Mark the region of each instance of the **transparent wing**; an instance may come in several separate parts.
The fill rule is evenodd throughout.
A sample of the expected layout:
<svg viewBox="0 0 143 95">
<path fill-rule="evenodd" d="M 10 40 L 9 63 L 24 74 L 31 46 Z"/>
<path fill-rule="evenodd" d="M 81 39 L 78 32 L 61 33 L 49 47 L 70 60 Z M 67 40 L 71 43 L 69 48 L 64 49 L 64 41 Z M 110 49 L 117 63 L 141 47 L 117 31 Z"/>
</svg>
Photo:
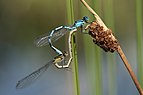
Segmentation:
<svg viewBox="0 0 143 95">
<path fill-rule="evenodd" d="M 61 28 L 62 29 L 54 30 L 54 31 L 52 36 L 50 37 L 49 35 L 45 34 L 44 35 L 39 37 L 35 42 L 37 47 L 39 47 L 44 46 L 49 44 L 48 41 L 49 36 L 52 42 L 54 42 L 59 39 L 63 36 L 69 31 L 71 31 L 69 29 Z"/>
<path fill-rule="evenodd" d="M 19 81 L 18 82 L 16 86 L 17 89 L 24 88 L 28 86 L 34 82 L 40 75 L 44 73 L 53 62 L 53 60 L 50 61 L 45 65 L 32 73 Z"/>
</svg>

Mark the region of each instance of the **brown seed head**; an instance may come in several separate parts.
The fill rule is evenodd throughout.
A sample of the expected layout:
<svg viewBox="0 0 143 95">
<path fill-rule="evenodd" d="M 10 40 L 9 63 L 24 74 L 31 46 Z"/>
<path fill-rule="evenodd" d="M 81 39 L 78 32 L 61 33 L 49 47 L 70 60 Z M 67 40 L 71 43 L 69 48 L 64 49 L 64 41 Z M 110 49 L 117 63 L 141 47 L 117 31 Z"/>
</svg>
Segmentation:
<svg viewBox="0 0 143 95">
<path fill-rule="evenodd" d="M 118 48 L 118 44 L 119 46 L 117 39 L 115 39 L 115 37 L 113 35 L 112 31 L 110 29 L 105 31 L 104 29 L 103 31 L 103 26 L 101 26 L 95 21 L 94 21 L 89 25 L 88 29 L 89 27 L 89 36 L 90 34 L 93 39 L 93 42 L 99 46 L 105 51 L 108 52 L 108 51 L 113 52 L 117 50 Z"/>
</svg>

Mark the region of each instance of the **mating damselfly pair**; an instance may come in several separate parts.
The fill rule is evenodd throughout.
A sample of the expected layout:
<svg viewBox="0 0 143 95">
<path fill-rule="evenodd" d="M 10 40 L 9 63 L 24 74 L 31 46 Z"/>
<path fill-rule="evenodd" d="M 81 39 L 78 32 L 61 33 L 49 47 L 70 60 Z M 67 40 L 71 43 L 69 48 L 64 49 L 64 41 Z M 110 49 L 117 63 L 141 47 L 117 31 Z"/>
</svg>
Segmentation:
<svg viewBox="0 0 143 95">
<path fill-rule="evenodd" d="M 76 30 L 77 32 L 77 28 L 79 27 L 81 28 L 81 32 L 85 31 L 84 30 L 84 26 L 87 22 L 88 23 L 89 18 L 86 16 L 84 17 L 83 18 L 83 19 L 75 21 L 73 25 L 69 26 L 62 26 L 58 27 L 51 31 L 50 35 L 46 35 L 41 37 L 36 40 L 36 45 L 39 47 L 43 46 L 48 45 L 57 53 L 57 56 L 53 58 L 54 59 L 50 61 L 46 64 L 40 68 L 24 78 L 19 81 L 18 82 L 16 86 L 16 88 L 23 88 L 27 86 L 40 76 L 40 75 L 46 71 L 50 65 L 54 64 L 57 68 L 68 68 L 72 60 L 72 52 L 71 47 L 72 49 L 71 40 L 72 35 Z M 67 33 L 69 32 L 68 42 L 69 54 L 70 57 L 68 61 L 65 61 L 65 59 L 68 54 L 67 52 L 63 52 L 57 48 L 51 43 L 55 41 L 56 41 L 66 34 Z M 62 65 L 58 64 L 61 63 L 62 63 Z"/>
</svg>

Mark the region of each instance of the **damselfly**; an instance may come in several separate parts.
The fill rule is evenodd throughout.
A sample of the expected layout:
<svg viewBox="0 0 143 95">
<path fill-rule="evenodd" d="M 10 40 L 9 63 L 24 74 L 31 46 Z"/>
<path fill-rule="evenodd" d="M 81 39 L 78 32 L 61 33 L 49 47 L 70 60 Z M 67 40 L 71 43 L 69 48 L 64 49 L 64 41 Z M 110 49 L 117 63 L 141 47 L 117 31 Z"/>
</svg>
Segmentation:
<svg viewBox="0 0 143 95">
<path fill-rule="evenodd" d="M 58 49 L 53 46 L 52 42 L 56 41 L 57 40 L 63 36 L 68 32 L 70 33 L 69 36 L 68 40 L 69 48 L 69 55 L 70 57 L 67 63 L 68 64 L 66 64 L 63 66 L 57 65 L 58 68 L 65 68 L 69 67 L 70 64 L 72 59 L 71 48 L 71 37 L 74 32 L 77 31 L 78 26 L 79 27 L 81 28 L 81 32 L 83 32 L 84 28 L 84 24 L 87 23 L 88 23 L 89 18 L 86 16 L 84 17 L 83 18 L 83 19 L 75 21 L 73 25 L 69 26 L 62 26 L 58 27 L 51 31 L 50 35 L 46 35 L 42 36 L 37 39 L 36 44 L 38 47 L 44 46 L 49 44 L 52 49 L 58 54 L 62 54 L 62 52 Z"/>
<path fill-rule="evenodd" d="M 64 53 L 59 55 L 55 57 L 54 58 L 54 59 L 48 62 L 46 63 L 48 64 L 46 64 L 37 70 L 27 76 L 19 81 L 18 82 L 16 86 L 17 89 L 24 88 L 28 86 L 33 82 L 35 81 L 33 80 L 35 80 L 42 74 L 47 70 L 50 65 L 54 64 L 55 66 L 59 64 L 59 63 L 64 64 L 65 62 L 65 57 L 68 55 L 65 51 Z"/>
<path fill-rule="evenodd" d="M 55 57 L 54 58 L 54 59 L 50 61 L 45 65 L 32 73 L 19 81 L 18 82 L 16 86 L 16 88 L 23 88 L 29 85 L 35 80 L 43 73 L 47 70 L 49 66 L 53 64 L 58 68 L 64 68 L 69 67 L 70 64 L 72 60 L 71 47 L 72 47 L 71 44 L 71 39 L 72 35 L 76 30 L 77 32 L 77 28 L 80 27 L 81 27 L 81 31 L 83 32 L 83 25 L 88 22 L 88 17 L 84 16 L 82 20 L 75 21 L 75 23 L 71 26 L 61 26 L 51 31 L 50 35 L 46 35 L 39 38 L 36 42 L 36 44 L 38 47 L 47 45 L 49 44 L 52 49 L 59 55 Z M 60 51 L 60 50 L 53 46 L 52 42 L 53 40 L 53 42 L 57 40 L 66 34 L 68 31 L 69 33 L 68 41 L 69 45 L 69 53 L 70 58 L 67 63 L 66 60 L 66 56 L 69 55 L 65 52 Z M 60 65 L 58 64 L 62 63 L 64 64 Z"/>
<path fill-rule="evenodd" d="M 66 33 L 78 28 L 78 27 L 82 27 L 81 28 L 82 33 L 84 29 L 83 28 L 84 24 L 88 22 L 89 19 L 86 15 L 85 18 L 84 16 L 82 20 L 79 20 L 75 21 L 73 25 L 69 26 L 60 26 L 51 31 L 50 35 L 45 34 L 37 39 L 36 41 L 36 45 L 39 47 L 44 46 L 49 44 L 48 38 L 49 39 L 50 38 L 52 42 L 56 41 L 57 40 L 66 34 Z"/>
</svg>

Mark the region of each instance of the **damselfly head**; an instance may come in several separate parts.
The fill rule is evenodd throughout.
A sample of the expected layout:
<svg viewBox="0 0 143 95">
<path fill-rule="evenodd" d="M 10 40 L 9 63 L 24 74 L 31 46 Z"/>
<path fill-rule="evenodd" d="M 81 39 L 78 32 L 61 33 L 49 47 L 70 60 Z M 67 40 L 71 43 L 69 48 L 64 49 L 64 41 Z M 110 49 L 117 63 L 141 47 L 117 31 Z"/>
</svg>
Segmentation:
<svg viewBox="0 0 143 95">
<path fill-rule="evenodd" d="M 63 55 L 66 56 L 68 56 L 68 52 L 67 51 L 63 51 Z"/>
<path fill-rule="evenodd" d="M 89 20 L 90 19 L 86 16 L 84 16 L 83 19 L 87 24 Z"/>
</svg>

